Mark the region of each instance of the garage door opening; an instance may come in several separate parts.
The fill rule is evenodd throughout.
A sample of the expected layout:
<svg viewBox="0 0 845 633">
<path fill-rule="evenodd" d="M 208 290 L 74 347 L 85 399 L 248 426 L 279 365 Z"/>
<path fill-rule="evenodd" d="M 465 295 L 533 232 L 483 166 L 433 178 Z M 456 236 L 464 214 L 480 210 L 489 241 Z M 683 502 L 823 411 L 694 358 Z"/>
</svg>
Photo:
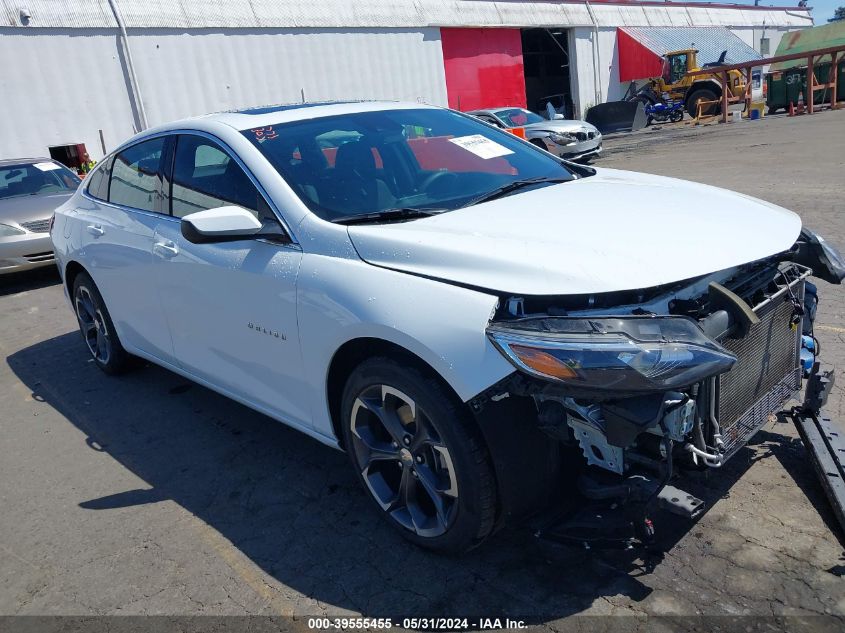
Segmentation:
<svg viewBox="0 0 845 633">
<path fill-rule="evenodd" d="M 556 111 L 568 118 L 572 118 L 573 106 L 570 76 L 568 30 L 560 28 L 523 29 L 521 33 L 527 108 L 542 114 L 546 111 L 547 103 L 551 102 Z"/>
</svg>

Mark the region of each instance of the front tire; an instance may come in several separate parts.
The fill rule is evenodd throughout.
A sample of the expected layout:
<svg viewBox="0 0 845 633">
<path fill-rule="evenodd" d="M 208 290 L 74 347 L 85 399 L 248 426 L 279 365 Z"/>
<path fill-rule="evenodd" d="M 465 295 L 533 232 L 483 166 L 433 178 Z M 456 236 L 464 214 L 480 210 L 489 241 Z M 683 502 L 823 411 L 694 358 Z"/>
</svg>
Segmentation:
<svg viewBox="0 0 845 633">
<path fill-rule="evenodd" d="M 707 88 L 701 88 L 694 91 L 690 96 L 687 102 L 687 111 L 692 119 L 697 117 L 698 103 L 702 101 L 714 101 L 720 98 L 714 91 Z M 720 104 L 713 104 L 702 107 L 702 115 L 714 115 L 719 114 L 721 108 Z"/>
<path fill-rule="evenodd" d="M 73 285 L 73 303 L 82 336 L 94 361 L 101 370 L 108 374 L 114 375 L 122 373 L 128 369 L 132 358 L 121 345 L 111 318 L 102 297 L 90 276 L 84 272 L 80 272 L 75 279 Z"/>
<path fill-rule="evenodd" d="M 389 358 L 374 358 L 363 362 L 351 373 L 344 390 L 342 404 L 342 423 L 346 449 L 359 480 L 383 517 L 409 541 L 440 553 L 461 553 L 477 545 L 493 531 L 497 496 L 492 464 L 479 432 L 463 404 L 440 380 L 417 368 Z"/>
</svg>

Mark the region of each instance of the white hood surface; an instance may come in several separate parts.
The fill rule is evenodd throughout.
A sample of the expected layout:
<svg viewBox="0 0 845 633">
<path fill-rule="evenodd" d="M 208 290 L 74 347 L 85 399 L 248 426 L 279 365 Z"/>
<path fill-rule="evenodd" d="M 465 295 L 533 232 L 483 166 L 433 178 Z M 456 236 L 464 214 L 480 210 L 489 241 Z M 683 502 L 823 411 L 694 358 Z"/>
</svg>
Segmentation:
<svg viewBox="0 0 845 633">
<path fill-rule="evenodd" d="M 362 259 L 374 265 L 504 293 L 523 295 L 566 295 L 642 289 L 693 278 L 764 258 L 789 249 L 799 236 L 802 221 L 795 213 L 749 196 L 687 181 L 619 170 L 597 169 L 596 176 L 516 193 L 494 201 L 413 221 L 378 225 L 355 225 L 348 227 L 350 238 Z"/>
<path fill-rule="evenodd" d="M 522 126 L 526 130 L 531 131 L 574 132 L 584 131 L 598 133 L 598 129 L 593 125 L 581 120 L 545 120 L 545 121 Z"/>
</svg>

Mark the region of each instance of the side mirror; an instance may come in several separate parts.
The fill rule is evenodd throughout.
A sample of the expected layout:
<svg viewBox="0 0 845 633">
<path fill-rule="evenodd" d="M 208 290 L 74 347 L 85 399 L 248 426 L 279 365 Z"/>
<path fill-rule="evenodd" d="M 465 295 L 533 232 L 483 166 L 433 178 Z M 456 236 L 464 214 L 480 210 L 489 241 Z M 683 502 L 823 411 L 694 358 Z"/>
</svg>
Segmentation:
<svg viewBox="0 0 845 633">
<path fill-rule="evenodd" d="M 263 225 L 252 213 L 238 206 L 225 206 L 196 212 L 181 218 L 181 233 L 186 240 L 193 243 L 210 243 L 242 240 L 256 236 L 261 230 Z"/>
<path fill-rule="evenodd" d="M 564 115 L 560 113 L 556 113 L 553 117 L 554 120 L 565 120 L 565 116 Z"/>
</svg>

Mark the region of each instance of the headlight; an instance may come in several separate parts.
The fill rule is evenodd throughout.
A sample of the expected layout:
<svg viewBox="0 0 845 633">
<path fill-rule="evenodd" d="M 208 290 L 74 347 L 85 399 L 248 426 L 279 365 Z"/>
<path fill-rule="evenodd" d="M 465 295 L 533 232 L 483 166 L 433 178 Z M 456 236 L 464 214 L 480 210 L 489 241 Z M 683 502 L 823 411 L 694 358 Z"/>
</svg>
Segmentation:
<svg viewBox="0 0 845 633">
<path fill-rule="evenodd" d="M 4 224 L 0 224 L 0 237 L 7 237 L 25 234 L 24 230 Z"/>
<path fill-rule="evenodd" d="M 552 133 L 548 136 L 552 141 L 558 144 L 568 144 L 574 141 L 574 138 L 568 134 L 562 133 Z"/>
<path fill-rule="evenodd" d="M 813 275 L 830 283 L 839 284 L 845 279 L 845 260 L 839 252 L 819 235 L 806 228 L 802 228 L 801 237 L 806 244 L 801 262 L 813 269 Z"/>
<path fill-rule="evenodd" d="M 729 371 L 737 358 L 705 335 L 693 320 L 682 317 L 646 317 L 558 318 L 523 319 L 506 324 L 492 324 L 486 332 L 497 348 L 519 369 L 539 377 L 580 389 L 625 393 L 672 390 L 688 386 L 710 376 Z"/>
</svg>

